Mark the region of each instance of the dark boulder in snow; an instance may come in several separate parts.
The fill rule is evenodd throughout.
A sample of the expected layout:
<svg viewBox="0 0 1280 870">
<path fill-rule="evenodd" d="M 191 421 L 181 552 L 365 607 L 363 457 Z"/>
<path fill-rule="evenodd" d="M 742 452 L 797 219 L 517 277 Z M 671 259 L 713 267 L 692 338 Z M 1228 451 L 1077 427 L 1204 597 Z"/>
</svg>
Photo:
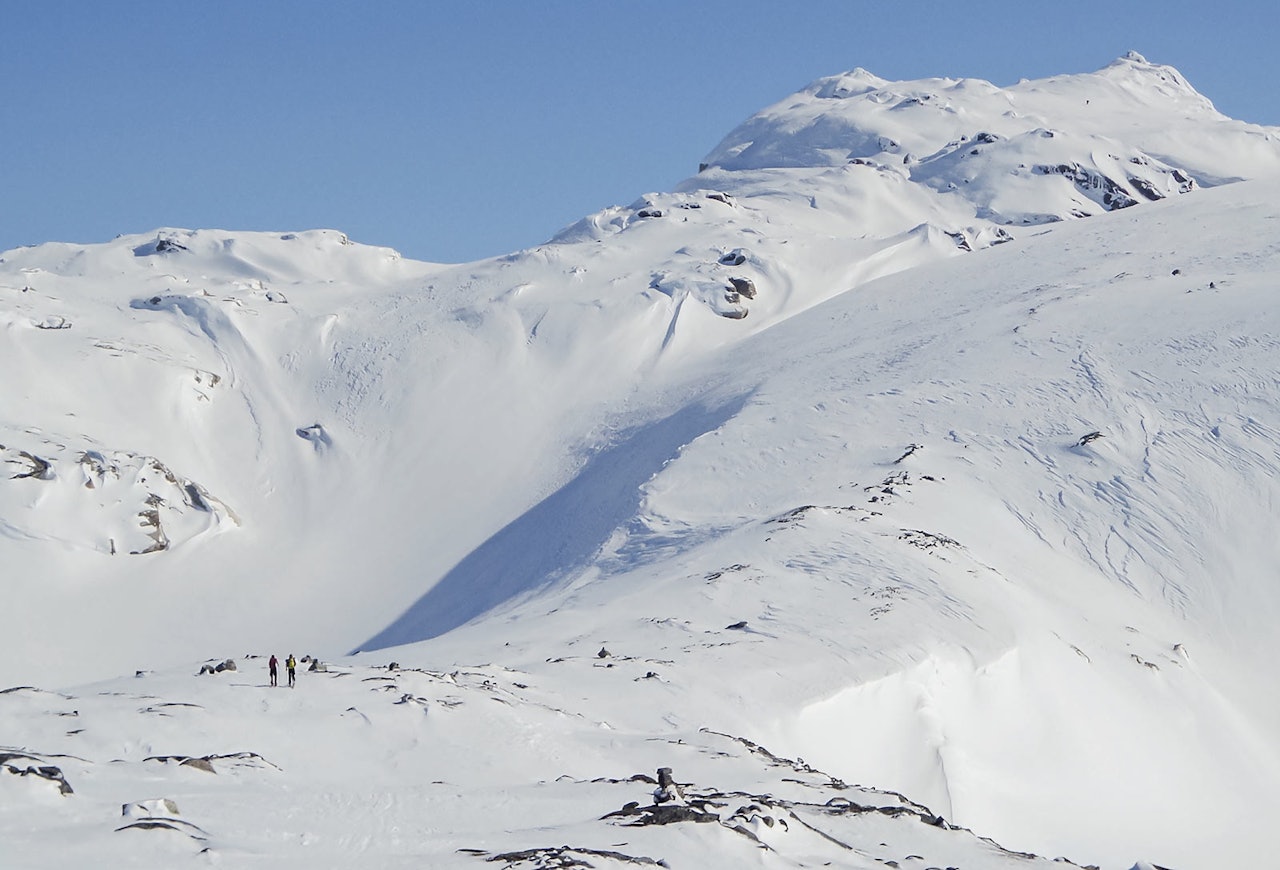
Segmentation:
<svg viewBox="0 0 1280 870">
<path fill-rule="evenodd" d="M 296 429 L 296 433 L 299 437 L 312 443 L 315 449 L 319 451 L 331 445 L 332 441 L 322 424 L 317 422 L 309 426 Z"/>
<path fill-rule="evenodd" d="M 56 786 L 61 795 L 73 795 L 73 790 L 59 767 L 43 763 L 44 759 L 24 753 L 12 752 L 0 752 L 0 774 L 10 774 L 25 778 L 30 777 L 35 780 L 44 780 Z"/>
<path fill-rule="evenodd" d="M 684 822 L 707 823 L 720 821 L 720 815 L 689 806 L 674 804 L 672 805 L 657 805 L 642 809 L 639 814 L 641 818 L 631 824 L 636 826 L 663 825 Z"/>
<path fill-rule="evenodd" d="M 8 463 L 18 466 L 20 470 L 10 476 L 10 479 L 21 479 L 28 478 L 40 480 L 52 480 L 54 476 L 50 462 L 24 450 L 19 450 L 16 459 L 5 459 Z"/>
<path fill-rule="evenodd" d="M 121 813 L 124 817 L 136 819 L 150 818 L 158 816 L 174 816 L 181 815 L 176 802 L 168 798 L 156 798 L 127 803 L 123 804 Z"/>
<path fill-rule="evenodd" d="M 1128 181 L 1130 185 L 1150 201 L 1156 201 L 1164 199 L 1164 195 L 1158 191 L 1152 183 L 1144 179 L 1133 177 L 1129 177 Z"/>
<path fill-rule="evenodd" d="M 227 672 L 234 672 L 238 670 L 234 659 L 229 659 L 213 664 L 207 663 L 202 666 L 199 675 Z"/>
<path fill-rule="evenodd" d="M 142 549 L 129 551 L 133 555 L 147 554 L 167 550 L 169 542 L 163 528 L 159 509 L 164 503 L 164 498 L 154 493 L 150 493 L 145 500 L 147 507 L 137 513 L 138 524 L 152 542 Z"/>
<path fill-rule="evenodd" d="M 208 840 L 208 834 L 198 826 L 183 819 L 166 817 L 162 818 L 153 817 L 140 819 L 115 829 L 117 832 L 129 830 L 150 830 L 173 831 L 188 836 L 199 844 Z"/>
<path fill-rule="evenodd" d="M 603 818 L 635 817 L 635 821 L 627 822 L 628 826 L 664 825 L 684 822 L 707 823 L 720 822 L 720 816 L 706 807 L 716 805 L 710 797 L 697 796 L 686 799 L 683 787 L 673 779 L 672 768 L 662 767 L 657 770 L 658 783 L 653 792 L 654 804 L 641 807 L 638 802 L 629 802 L 620 809 L 608 814 Z M 633 777 L 632 779 L 649 779 L 646 777 Z"/>
<path fill-rule="evenodd" d="M 753 281 L 749 278 L 731 277 L 729 281 L 734 292 L 748 299 L 754 299 L 757 294 L 757 290 Z"/>
<path fill-rule="evenodd" d="M 923 449 L 923 445 L 911 443 L 905 449 L 902 455 L 895 459 L 893 464 L 900 464 L 919 450 Z"/>
<path fill-rule="evenodd" d="M 187 767 L 213 774 L 217 774 L 212 763 L 212 757 L 165 756 L 161 757 L 155 757 L 144 759 L 148 761 L 158 761 L 164 763 L 175 763 L 181 766 Z"/>
<path fill-rule="evenodd" d="M 144 762 L 157 762 L 163 764 L 174 764 L 216 774 L 214 762 L 231 769 L 268 769 L 277 770 L 281 769 L 255 752 L 239 752 L 226 754 L 217 754 L 195 757 L 182 755 L 152 756 L 145 758 Z"/>
</svg>

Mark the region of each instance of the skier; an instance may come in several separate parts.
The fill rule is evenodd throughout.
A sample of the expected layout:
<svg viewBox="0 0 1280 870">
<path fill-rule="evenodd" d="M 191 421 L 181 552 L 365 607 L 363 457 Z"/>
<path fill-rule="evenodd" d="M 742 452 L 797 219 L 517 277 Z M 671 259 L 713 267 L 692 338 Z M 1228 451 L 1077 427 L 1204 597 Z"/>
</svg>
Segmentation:
<svg viewBox="0 0 1280 870">
<path fill-rule="evenodd" d="M 279 684 L 277 682 L 278 674 L 278 661 L 275 655 L 272 654 L 268 662 L 270 682 L 270 686 L 275 687 Z"/>
<path fill-rule="evenodd" d="M 287 659 L 286 663 L 288 682 L 289 687 L 294 687 L 296 676 L 296 660 L 291 652 Z"/>
</svg>

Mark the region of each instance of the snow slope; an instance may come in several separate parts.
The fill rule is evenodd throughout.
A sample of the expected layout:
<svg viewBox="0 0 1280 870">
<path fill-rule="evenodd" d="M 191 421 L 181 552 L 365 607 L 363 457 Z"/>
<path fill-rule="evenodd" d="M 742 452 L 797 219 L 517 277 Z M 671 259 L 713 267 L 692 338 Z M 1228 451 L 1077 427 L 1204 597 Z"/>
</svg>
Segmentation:
<svg viewBox="0 0 1280 870">
<path fill-rule="evenodd" d="M 45 245 L 3 253 L 0 271 L 0 385 L 0 556 L 11 615 L 0 648 L 0 683 L 38 687 L 0 694 L 6 768 L 59 767 L 75 795 L 36 774 L 1 776 L 0 829 L 19 866 L 63 866 L 102 854 L 111 867 L 224 857 L 238 866 L 468 866 L 502 853 L 563 844 L 692 866 L 914 866 L 1037 866 L 936 821 L 963 826 L 1013 849 L 1121 869 L 1141 858 L 1176 867 L 1267 866 L 1272 843 L 1253 821 L 1280 809 L 1280 712 L 1266 667 L 1276 652 L 1277 399 L 1275 314 L 1278 132 L 1224 119 L 1174 71 L 1131 55 L 1098 72 L 1000 88 L 974 81 L 886 82 L 861 71 L 820 81 L 734 130 L 681 188 L 587 217 L 542 247 L 461 267 L 416 263 L 327 231 L 282 234 L 164 230 L 93 246 Z M 768 806 L 731 823 L 651 825 L 622 832 L 604 815 L 650 792 L 629 777 L 665 766 L 704 797 Z M 342 661 L 290 691 L 264 688 L 259 656 L 291 649 Z M 120 803 L 171 797 L 133 810 L 198 825 L 115 831 Z M 191 676 L 202 659 L 231 655 L 246 673 Z M 897 815 L 833 812 L 847 801 L 909 808 Z M 151 757 L 214 757 L 214 773 Z M 556 866 L 531 854 L 507 866 Z M 394 659 L 419 671 L 373 670 Z"/>
</svg>

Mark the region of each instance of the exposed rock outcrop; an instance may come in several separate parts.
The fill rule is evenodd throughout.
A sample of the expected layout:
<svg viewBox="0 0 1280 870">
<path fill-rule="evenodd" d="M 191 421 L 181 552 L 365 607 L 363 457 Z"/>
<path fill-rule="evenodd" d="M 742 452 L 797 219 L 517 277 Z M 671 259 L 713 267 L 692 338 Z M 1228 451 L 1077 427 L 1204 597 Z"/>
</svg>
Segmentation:
<svg viewBox="0 0 1280 870">
<path fill-rule="evenodd" d="M 59 767 L 47 763 L 45 759 L 39 756 L 22 752 L 11 752 L 0 752 L 0 775 L 8 774 L 45 781 L 55 786 L 62 796 L 73 794 L 73 790 Z"/>
<path fill-rule="evenodd" d="M 48 440 L 42 446 L 29 449 L 0 446 L 0 461 L 10 472 L 0 480 L 0 507 L 11 526 L 34 538 L 48 539 L 113 555 L 120 553 L 139 555 L 158 553 L 180 545 L 224 522 L 239 524 L 234 511 L 200 484 L 174 472 L 166 463 L 155 457 L 124 451 L 114 451 L 69 439 Z M 34 487 L 46 487 L 55 498 L 34 497 Z M 59 509 L 46 513 L 41 509 L 52 500 Z"/>
</svg>

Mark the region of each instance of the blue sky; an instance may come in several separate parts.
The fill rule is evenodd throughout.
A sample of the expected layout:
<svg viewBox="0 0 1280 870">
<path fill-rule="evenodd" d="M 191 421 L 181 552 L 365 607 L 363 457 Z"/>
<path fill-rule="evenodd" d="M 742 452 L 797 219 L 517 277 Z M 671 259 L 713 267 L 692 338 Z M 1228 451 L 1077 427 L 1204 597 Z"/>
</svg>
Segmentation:
<svg viewBox="0 0 1280 870">
<path fill-rule="evenodd" d="M 419 259 L 458 263 L 534 245 L 585 214 L 672 186 L 696 171 L 699 159 L 744 118 L 817 78 L 860 66 L 888 79 L 970 75 L 1002 84 L 1054 74 L 1095 70 L 1130 49 L 1177 68 L 1228 116 L 1280 126 L 1279 3 L 1091 2 L 892 3 L 653 0 L 646 2 L 247 2 L 235 0 L 186 4 L 9 1 L 0 8 L 0 90 L 5 128 L 0 150 L 0 250 L 43 241 L 97 242 L 162 226 L 262 230 L 341 229 L 360 242 L 390 246 Z"/>
</svg>

